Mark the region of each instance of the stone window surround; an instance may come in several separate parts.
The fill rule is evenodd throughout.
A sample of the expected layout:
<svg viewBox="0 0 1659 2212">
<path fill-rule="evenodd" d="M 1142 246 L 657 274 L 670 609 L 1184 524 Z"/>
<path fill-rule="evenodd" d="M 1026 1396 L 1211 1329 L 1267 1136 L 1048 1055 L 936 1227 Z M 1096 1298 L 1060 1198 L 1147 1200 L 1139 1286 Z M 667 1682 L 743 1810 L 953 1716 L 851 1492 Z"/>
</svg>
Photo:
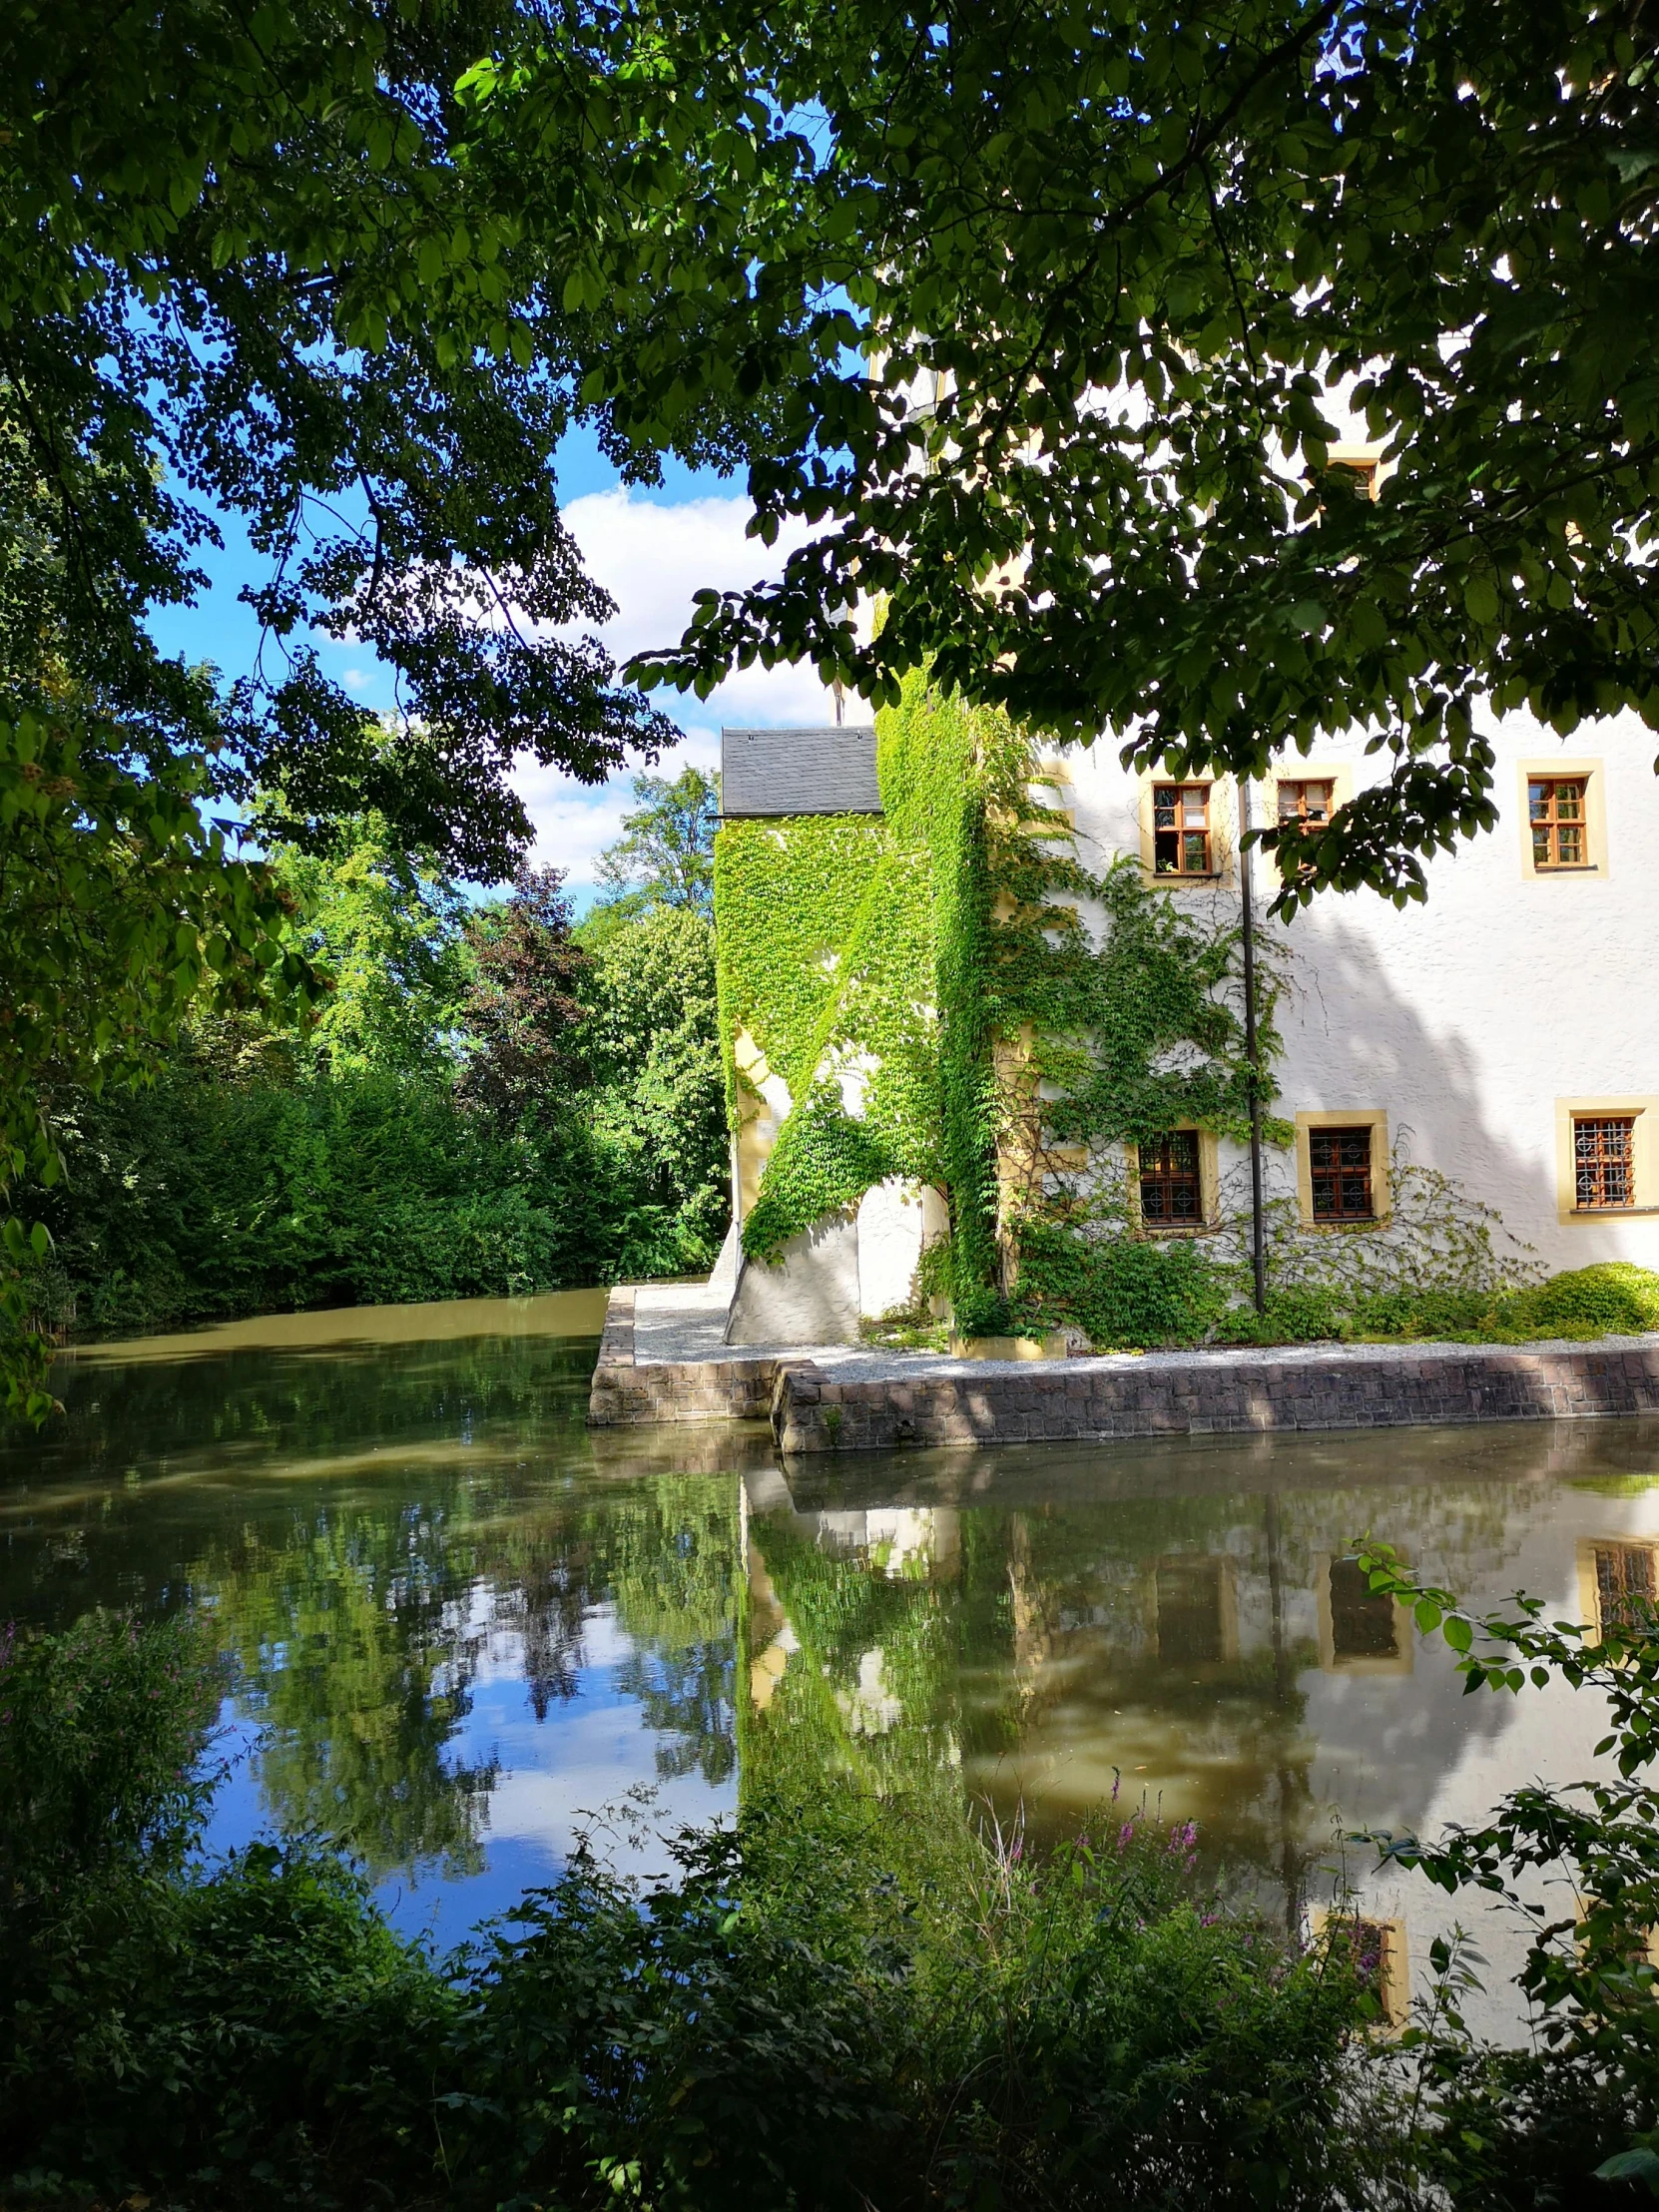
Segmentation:
<svg viewBox="0 0 1659 2212">
<path fill-rule="evenodd" d="M 1129 1208 L 1136 1235 L 1158 1239 L 1192 1237 L 1213 1233 L 1221 1218 L 1219 1153 L 1216 1134 L 1191 1121 L 1173 1123 L 1167 1134 L 1190 1132 L 1198 1137 L 1200 1219 L 1190 1224 L 1147 1223 L 1142 1220 L 1139 1201 L 1140 1179 L 1139 1146 L 1131 1140 L 1124 1144 Z"/>
<path fill-rule="evenodd" d="M 1355 795 L 1354 768 L 1350 762 L 1325 759 L 1316 753 L 1304 758 L 1296 755 L 1276 764 L 1257 792 L 1253 808 L 1253 827 L 1264 829 L 1279 827 L 1279 795 L 1281 786 L 1320 783 L 1331 785 L 1331 810 L 1333 815 L 1351 803 Z M 1260 851 L 1257 858 L 1276 878 L 1280 872 L 1274 854 Z"/>
<path fill-rule="evenodd" d="M 1142 878 L 1146 886 L 1164 891 L 1185 888 L 1206 889 L 1233 882 L 1236 873 L 1237 820 L 1236 784 L 1233 778 L 1219 775 L 1178 778 L 1161 770 L 1141 772 L 1137 780 L 1136 811 Z M 1207 786 L 1211 870 L 1204 874 L 1159 874 L 1155 862 L 1154 787 L 1177 784 Z"/>
<path fill-rule="evenodd" d="M 1387 1115 L 1385 1108 L 1352 1108 L 1298 1112 L 1295 1118 L 1297 1195 L 1301 1228 L 1332 1234 L 1366 1234 L 1387 1227 L 1391 1209 Z M 1370 1220 L 1330 1220 L 1314 1216 L 1310 1135 L 1319 1129 L 1369 1127 L 1372 1132 L 1371 1173 L 1374 1213 Z"/>
<path fill-rule="evenodd" d="M 1558 1223 L 1605 1224 L 1659 1215 L 1659 1095 L 1625 1094 L 1613 1096 L 1575 1096 L 1556 1099 L 1556 1182 Z M 1599 1117 L 1634 1119 L 1632 1168 L 1636 1204 L 1628 1208 L 1584 1209 L 1577 1208 L 1573 1129 L 1575 1119 Z"/>
</svg>

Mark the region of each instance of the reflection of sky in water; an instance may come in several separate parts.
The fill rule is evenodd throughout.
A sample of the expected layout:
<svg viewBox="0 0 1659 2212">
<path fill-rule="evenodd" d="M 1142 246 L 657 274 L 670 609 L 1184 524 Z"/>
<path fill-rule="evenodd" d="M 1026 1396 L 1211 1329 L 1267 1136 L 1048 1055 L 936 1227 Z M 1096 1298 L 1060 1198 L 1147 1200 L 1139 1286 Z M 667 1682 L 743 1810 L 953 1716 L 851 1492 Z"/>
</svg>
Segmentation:
<svg viewBox="0 0 1659 2212">
<path fill-rule="evenodd" d="M 209 1848 L 229 1850 L 276 1828 L 356 1831 L 391 1919 L 444 1948 L 558 1874 L 584 1821 L 624 1808 L 596 1840 L 613 1865 L 655 1875 L 671 1864 L 661 1836 L 735 1810 L 741 1743 L 745 1786 L 834 1787 L 844 1773 L 949 1811 L 975 1803 L 1043 1841 L 1145 1798 L 1165 1821 L 1197 1820 L 1206 1864 L 1299 1925 L 1322 1906 L 1340 1861 L 1418 1976 L 1432 1936 L 1479 1905 L 1430 1897 L 1336 1837 L 1345 1826 L 1419 1830 L 1481 1820 L 1506 1789 L 1588 1771 L 1599 1726 L 1594 1701 L 1563 1691 L 1465 1699 L 1445 1651 L 1359 1615 L 1334 1566 L 1366 1530 L 1482 1607 L 1523 1586 L 1582 1618 L 1599 1543 L 1659 1551 L 1659 1423 L 1630 1422 L 837 1457 L 779 1466 L 765 1429 L 589 1432 L 584 1417 L 593 1343 L 557 1336 L 571 1310 L 552 1300 L 301 1318 L 85 1358 L 62 1371 L 67 1418 L 44 1439 L 0 1448 L 0 1616 L 60 1625 L 93 1605 L 205 1609 L 238 1673 Z M 1517 1945 L 1500 1931 L 1480 2025 L 1502 2028 Z"/>
<path fill-rule="evenodd" d="M 431 1867 L 401 1870 L 378 1883 L 375 1895 L 394 1924 L 406 1934 L 426 1933 L 441 1951 L 462 1940 L 479 1921 L 510 1909 L 525 1891 L 556 1881 L 579 1830 L 599 1824 L 605 1859 L 623 1873 L 647 1875 L 663 1872 L 669 1862 L 657 1836 L 731 1815 L 737 1808 L 737 1777 L 712 1785 L 700 1773 L 662 1774 L 658 1750 L 677 1740 L 651 1728 L 637 1696 L 620 1679 L 637 1652 L 609 1606 L 586 1613 L 574 1696 L 554 1702 L 538 1720 L 527 1683 L 523 1640 L 510 1632 L 492 1636 L 490 1654 L 470 1683 L 470 1709 L 448 1740 L 445 1763 L 451 1770 L 499 1763 L 482 1822 L 483 1868 L 458 1878 Z M 232 1767 L 216 1798 L 205 1848 L 211 1853 L 232 1850 L 273 1832 L 273 1818 L 260 1784 L 260 1724 L 241 1713 L 234 1698 L 223 1708 L 220 1754 Z"/>
</svg>

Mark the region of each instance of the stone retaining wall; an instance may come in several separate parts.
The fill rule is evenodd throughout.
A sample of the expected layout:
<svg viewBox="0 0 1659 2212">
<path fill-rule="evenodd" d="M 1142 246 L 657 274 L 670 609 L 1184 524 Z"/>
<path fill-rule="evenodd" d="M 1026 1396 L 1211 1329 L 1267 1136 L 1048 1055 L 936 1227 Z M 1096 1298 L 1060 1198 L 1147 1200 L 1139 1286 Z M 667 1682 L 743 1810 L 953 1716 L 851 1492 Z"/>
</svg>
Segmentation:
<svg viewBox="0 0 1659 2212">
<path fill-rule="evenodd" d="M 1326 1359 L 1196 1355 L 1168 1366 L 1078 1361 L 979 1376 L 918 1378 L 915 1382 L 837 1380 L 808 1363 L 785 1364 L 778 1373 L 770 1414 L 776 1438 L 784 1452 L 884 1448 L 905 1444 L 953 1444 L 1281 1431 L 1624 1415 L 1659 1411 L 1659 1344 L 1635 1347 L 1455 1348 L 1450 1352 L 1381 1350 L 1375 1358 L 1336 1350 Z"/>
<path fill-rule="evenodd" d="M 628 1286 L 611 1290 L 598 1360 L 590 1388 L 589 1423 L 596 1426 L 762 1419 L 769 1416 L 777 1378 L 777 1361 L 759 1358 L 637 1365 L 635 1357 L 635 1290 Z"/>
<path fill-rule="evenodd" d="M 769 1418 L 778 1444 L 786 1452 L 1304 1430 L 1613 1416 L 1659 1412 L 1659 1338 L 1508 1348 L 1461 1346 L 1342 1347 L 1081 1358 L 1006 1365 L 917 1362 L 912 1370 L 851 1352 L 828 1360 L 793 1354 L 639 1363 L 635 1355 L 635 1293 L 613 1289 L 590 1394 L 589 1419 L 595 1426 L 726 1422 Z"/>
</svg>

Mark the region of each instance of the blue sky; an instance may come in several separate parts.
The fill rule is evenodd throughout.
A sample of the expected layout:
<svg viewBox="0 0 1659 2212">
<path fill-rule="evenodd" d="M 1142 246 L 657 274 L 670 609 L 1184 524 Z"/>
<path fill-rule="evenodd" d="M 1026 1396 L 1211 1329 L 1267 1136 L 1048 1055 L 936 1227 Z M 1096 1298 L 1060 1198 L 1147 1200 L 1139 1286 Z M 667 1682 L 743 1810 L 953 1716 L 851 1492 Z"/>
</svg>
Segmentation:
<svg viewBox="0 0 1659 2212">
<path fill-rule="evenodd" d="M 676 640 L 690 615 L 692 595 L 700 586 L 740 587 L 775 571 L 802 533 L 784 537 L 770 550 L 743 535 L 751 510 L 740 483 L 671 466 L 661 489 L 625 488 L 586 434 L 568 439 L 560 457 L 560 494 L 568 524 L 584 552 L 589 571 L 617 603 L 618 615 L 600 632 L 620 663 L 635 650 Z M 683 743 L 659 765 L 670 776 L 686 763 L 715 767 L 722 723 L 768 726 L 832 721 L 832 704 L 812 669 L 744 671 L 706 700 L 659 691 L 655 701 L 684 731 Z M 596 856 L 619 832 L 621 816 L 628 810 L 631 769 L 601 787 L 585 787 L 529 761 L 514 774 L 537 831 L 533 860 L 565 869 L 580 907 L 589 902 Z M 151 626 L 163 650 L 213 662 L 228 679 L 250 670 L 258 648 L 258 625 L 237 596 L 241 586 L 264 571 L 231 518 L 224 518 L 225 551 L 204 557 L 211 586 L 194 608 L 159 610 Z M 373 711 L 391 706 L 390 676 L 363 647 L 317 639 L 324 669 Z"/>
</svg>

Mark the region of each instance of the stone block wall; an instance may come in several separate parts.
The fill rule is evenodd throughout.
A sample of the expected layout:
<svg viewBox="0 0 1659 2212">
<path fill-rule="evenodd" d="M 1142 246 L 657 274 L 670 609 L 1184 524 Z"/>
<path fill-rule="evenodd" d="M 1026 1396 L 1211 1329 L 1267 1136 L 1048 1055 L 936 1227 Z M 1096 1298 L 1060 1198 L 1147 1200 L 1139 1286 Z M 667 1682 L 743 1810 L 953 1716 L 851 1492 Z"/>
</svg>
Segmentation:
<svg viewBox="0 0 1659 2212">
<path fill-rule="evenodd" d="M 1609 1416 L 1659 1412 L 1659 1343 L 1633 1345 L 1557 1346 L 1523 1350 L 1475 1348 L 1378 1348 L 1375 1355 L 1334 1348 L 1325 1356 L 1197 1355 L 1171 1362 L 1078 1361 L 971 1375 L 919 1375 L 914 1382 L 837 1378 L 804 1361 L 780 1364 L 770 1415 L 779 1447 L 787 1452 L 1120 1438 Z"/>
<path fill-rule="evenodd" d="M 768 1418 L 774 1391 L 777 1362 L 766 1358 L 642 1364 L 635 1363 L 635 1290 L 630 1286 L 611 1290 L 598 1360 L 590 1387 L 588 1422 L 595 1426 L 655 1424 L 661 1422 L 711 1422 Z"/>
</svg>

